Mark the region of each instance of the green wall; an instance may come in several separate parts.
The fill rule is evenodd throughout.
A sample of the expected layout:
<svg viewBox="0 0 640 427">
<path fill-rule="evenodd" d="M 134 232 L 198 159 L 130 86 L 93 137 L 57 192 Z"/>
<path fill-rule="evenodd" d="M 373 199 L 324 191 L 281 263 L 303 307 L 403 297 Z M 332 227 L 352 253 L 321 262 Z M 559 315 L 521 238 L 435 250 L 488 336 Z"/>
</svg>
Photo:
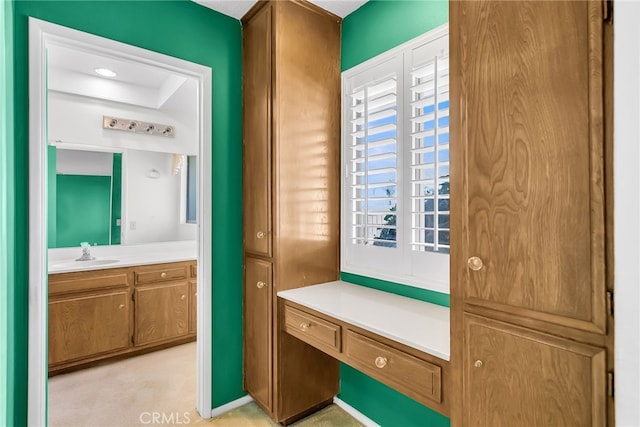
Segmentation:
<svg viewBox="0 0 640 427">
<path fill-rule="evenodd" d="M 342 52 L 341 69 L 344 71 L 432 29 L 448 21 L 448 2 L 427 0 L 371 0 L 344 19 L 342 29 Z M 382 426 L 417 426 L 440 427 L 449 426 L 449 419 L 439 414 L 352 368 L 342 363 L 341 368 L 341 387 L 340 398 Z M 449 307 L 449 295 L 342 272 L 341 276 L 342 280 Z"/>
<path fill-rule="evenodd" d="M 91 245 L 108 245 L 110 238 L 111 208 L 111 191 L 112 181 L 110 176 L 74 175 L 57 174 L 56 211 L 56 233 L 57 247 L 79 247 L 81 242 L 87 242 Z M 49 218 L 49 224 L 53 220 Z"/>
<path fill-rule="evenodd" d="M 213 408 L 243 396 L 242 383 L 242 219 L 237 213 L 242 211 L 241 66 L 241 27 L 239 21 L 222 15 L 190 1 L 93 1 L 89 0 L 67 1 L 10 1 L 14 11 L 14 29 L 13 48 L 15 53 L 13 110 L 15 115 L 15 135 L 12 142 L 2 148 L 12 152 L 2 173 L 7 172 L 9 196 L 6 212 L 11 218 L 4 219 L 15 232 L 16 238 L 1 239 L 8 247 L 2 253 L 3 261 L 9 263 L 13 280 L 8 281 L 11 311 L 8 323 L 9 334 L 7 374 L 16 376 L 10 379 L 9 425 L 26 425 L 27 384 L 28 255 L 28 15 L 37 18 L 208 66 L 213 69 L 212 110 L 212 181 L 215 185 L 213 195 L 213 331 Z"/>
<path fill-rule="evenodd" d="M 12 392 L 14 389 L 15 379 L 12 372 L 14 353 L 13 340 L 15 335 L 13 331 L 14 307 L 13 301 L 14 291 L 8 284 L 13 283 L 13 265 L 14 259 L 12 250 L 14 241 L 12 201 L 13 193 L 13 174 L 11 173 L 13 164 L 13 106 L 12 102 L 13 88 L 13 68 L 13 3 L 2 1 L 0 5 L 0 39 L 4 41 L 0 46 L 0 95 L 0 129 L 0 425 L 10 425 L 13 418 L 14 401 Z"/>
</svg>

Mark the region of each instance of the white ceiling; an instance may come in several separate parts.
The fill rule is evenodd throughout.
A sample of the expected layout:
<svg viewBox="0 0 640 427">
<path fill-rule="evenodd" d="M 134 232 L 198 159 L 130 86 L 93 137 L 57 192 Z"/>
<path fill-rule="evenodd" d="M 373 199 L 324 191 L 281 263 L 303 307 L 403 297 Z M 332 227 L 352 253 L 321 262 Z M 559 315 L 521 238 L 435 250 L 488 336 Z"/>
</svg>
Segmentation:
<svg viewBox="0 0 640 427">
<path fill-rule="evenodd" d="M 193 1 L 223 14 L 239 19 L 256 3 L 256 0 L 193 0 Z M 310 2 L 343 18 L 363 5 L 368 0 L 310 0 Z"/>
<path fill-rule="evenodd" d="M 56 45 L 48 48 L 47 55 L 49 69 L 48 74 L 48 86 L 50 90 L 146 107 L 156 109 L 160 109 L 184 84 L 187 80 L 184 76 L 178 75 L 167 70 L 138 62 L 121 60 L 102 55 Z M 117 73 L 115 77 L 104 78 L 96 74 L 95 68 L 107 68 Z"/>
</svg>

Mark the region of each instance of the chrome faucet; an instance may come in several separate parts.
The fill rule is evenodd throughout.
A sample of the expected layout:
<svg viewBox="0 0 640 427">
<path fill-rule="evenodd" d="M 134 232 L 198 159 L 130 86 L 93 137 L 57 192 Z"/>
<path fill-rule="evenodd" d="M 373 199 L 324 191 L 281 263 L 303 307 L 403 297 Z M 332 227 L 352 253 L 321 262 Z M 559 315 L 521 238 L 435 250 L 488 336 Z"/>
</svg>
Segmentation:
<svg viewBox="0 0 640 427">
<path fill-rule="evenodd" d="M 76 259 L 76 261 L 86 261 L 93 260 L 96 258 L 91 256 L 90 249 L 90 244 L 87 242 L 82 242 L 81 245 L 82 250 L 82 254 L 80 258 Z"/>
</svg>

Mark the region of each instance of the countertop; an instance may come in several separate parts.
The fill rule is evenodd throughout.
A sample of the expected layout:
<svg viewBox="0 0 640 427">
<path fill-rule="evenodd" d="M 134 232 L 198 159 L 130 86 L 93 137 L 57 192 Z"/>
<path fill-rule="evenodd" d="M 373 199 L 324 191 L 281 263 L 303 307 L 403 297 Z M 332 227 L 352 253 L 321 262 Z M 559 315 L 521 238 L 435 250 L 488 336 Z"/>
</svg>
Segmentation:
<svg viewBox="0 0 640 427">
<path fill-rule="evenodd" d="M 93 261 L 74 261 L 81 256 L 82 251 L 80 247 L 52 249 L 48 249 L 48 270 L 49 274 L 117 268 L 140 265 L 188 261 L 197 259 L 197 241 L 177 241 L 136 245 L 91 246 L 91 255 L 97 259 Z M 103 261 L 106 264 L 98 264 Z"/>
<path fill-rule="evenodd" d="M 351 324 L 445 360 L 450 361 L 450 329 L 449 308 L 341 281 L 336 281 L 297 289 L 278 292 L 279 297 L 317 311 L 326 315 Z"/>
</svg>

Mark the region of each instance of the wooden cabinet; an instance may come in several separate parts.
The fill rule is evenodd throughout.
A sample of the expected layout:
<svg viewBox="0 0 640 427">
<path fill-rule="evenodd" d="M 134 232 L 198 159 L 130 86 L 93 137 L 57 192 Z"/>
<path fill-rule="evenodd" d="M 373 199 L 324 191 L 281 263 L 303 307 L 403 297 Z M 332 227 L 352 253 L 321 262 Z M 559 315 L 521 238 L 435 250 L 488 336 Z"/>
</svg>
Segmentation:
<svg viewBox="0 0 640 427">
<path fill-rule="evenodd" d="M 135 345 L 142 345 L 167 340 L 186 335 L 188 331 L 189 314 L 188 310 L 189 304 L 189 284 L 185 281 L 137 288 L 134 292 L 135 308 Z"/>
<path fill-rule="evenodd" d="M 529 1 L 511 2 L 485 0 L 450 3 L 451 99 L 451 249 L 452 362 L 455 397 L 451 421 L 455 425 L 604 425 L 607 421 L 607 369 L 612 370 L 612 323 L 608 306 L 612 284 L 607 282 L 607 239 L 610 210 L 605 204 L 605 193 L 610 190 L 610 166 L 605 161 L 611 124 L 606 122 L 611 74 L 605 59 L 610 57 L 610 24 L 605 22 L 606 1 Z"/>
<path fill-rule="evenodd" d="M 606 400 L 605 396 L 606 372 L 605 349 L 587 345 L 499 322 L 471 315 L 464 315 L 464 332 L 467 343 L 464 355 L 465 395 L 464 426 L 513 426 L 517 425 L 540 426 L 601 426 L 606 424 Z"/>
<path fill-rule="evenodd" d="M 244 296 L 245 302 L 244 322 L 245 328 L 244 340 L 245 368 L 245 388 L 254 398 L 258 402 L 266 408 L 272 408 L 272 291 L 272 266 L 270 262 L 248 257 L 247 256 L 245 264 Z"/>
<path fill-rule="evenodd" d="M 56 274 L 49 275 L 49 302 L 48 361 L 50 374 L 63 372 L 112 357 L 137 354 L 194 340 L 196 331 L 196 293 L 195 262 L 174 263 Z"/>
<path fill-rule="evenodd" d="M 306 1 L 260 1 L 243 19 L 243 112 L 244 154 L 243 175 L 245 278 L 245 345 L 244 354 L 245 388 L 271 417 L 278 422 L 290 422 L 328 403 L 338 391 L 338 364 L 320 351 L 284 333 L 281 327 L 283 319 L 275 292 L 334 280 L 338 278 L 339 246 L 340 50 L 340 19 Z M 260 270 L 266 267 L 258 259 L 270 264 L 272 281 L 261 290 L 256 287 Z"/>
</svg>

